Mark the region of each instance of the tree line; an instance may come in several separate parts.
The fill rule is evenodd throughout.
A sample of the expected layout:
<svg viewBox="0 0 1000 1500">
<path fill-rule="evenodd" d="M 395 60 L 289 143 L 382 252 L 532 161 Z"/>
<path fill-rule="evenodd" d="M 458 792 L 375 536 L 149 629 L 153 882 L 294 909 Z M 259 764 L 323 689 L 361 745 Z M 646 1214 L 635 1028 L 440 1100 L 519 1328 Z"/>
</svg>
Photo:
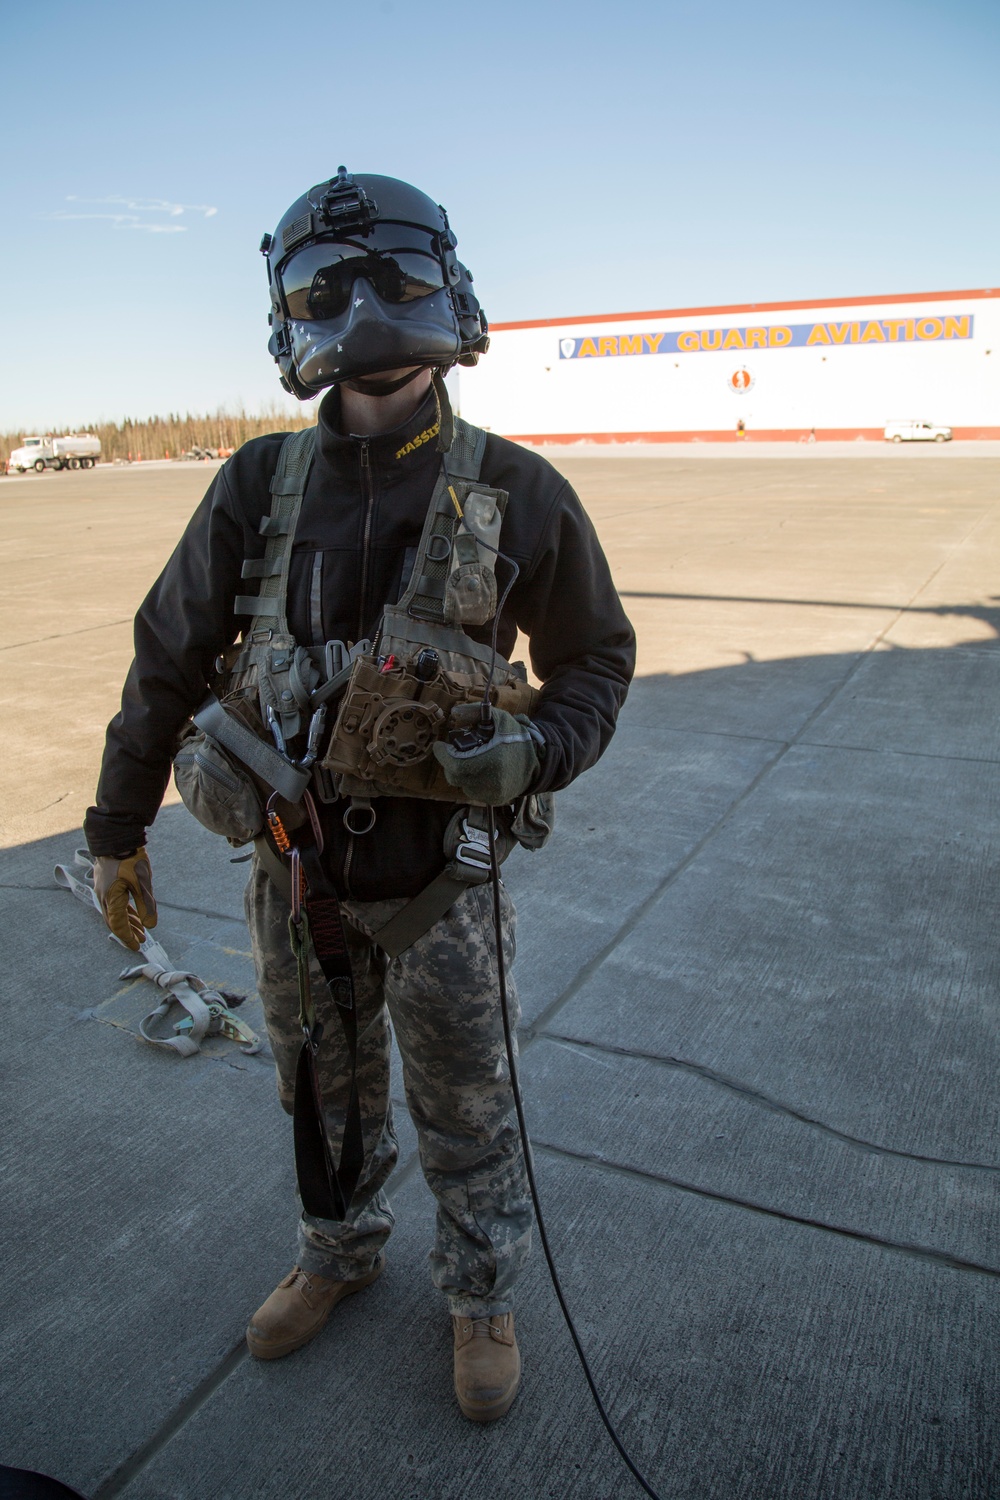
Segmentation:
<svg viewBox="0 0 1000 1500">
<path fill-rule="evenodd" d="M 252 438 L 276 431 L 292 431 L 313 425 L 316 419 L 314 408 L 293 413 L 277 403 L 253 415 L 242 408 L 236 411 L 219 410 L 212 414 L 198 415 L 174 413 L 141 419 L 125 418 L 117 422 L 102 422 L 50 429 L 55 437 L 70 433 L 88 433 L 101 439 L 101 461 L 134 462 L 168 458 L 175 459 L 196 448 L 227 451 L 234 450 Z M 27 435 L 42 435 L 40 428 L 37 433 L 0 433 L 0 456 L 5 467 L 11 451 L 22 445 Z"/>
</svg>

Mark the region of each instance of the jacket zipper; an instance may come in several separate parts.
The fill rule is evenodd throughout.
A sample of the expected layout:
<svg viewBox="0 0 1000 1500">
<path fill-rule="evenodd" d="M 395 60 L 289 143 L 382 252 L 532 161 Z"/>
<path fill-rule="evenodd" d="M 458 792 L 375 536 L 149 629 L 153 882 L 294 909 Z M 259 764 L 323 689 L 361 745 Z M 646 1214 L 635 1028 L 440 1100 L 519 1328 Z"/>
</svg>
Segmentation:
<svg viewBox="0 0 1000 1500">
<path fill-rule="evenodd" d="M 371 537 L 375 497 L 371 469 L 368 439 L 362 439 L 360 450 L 361 488 L 365 506 L 358 626 L 356 640 L 363 639 L 366 613 L 366 597 Z M 347 898 L 351 896 L 350 875 L 356 835 L 349 833 L 343 867 L 343 887 Z"/>
<path fill-rule="evenodd" d="M 364 634 L 366 610 L 366 598 L 369 564 L 369 555 L 375 498 L 371 470 L 368 439 L 364 439 L 361 444 L 360 459 L 362 492 L 365 504 L 365 521 L 364 525 L 358 626 L 356 640 L 361 640 Z"/>
</svg>

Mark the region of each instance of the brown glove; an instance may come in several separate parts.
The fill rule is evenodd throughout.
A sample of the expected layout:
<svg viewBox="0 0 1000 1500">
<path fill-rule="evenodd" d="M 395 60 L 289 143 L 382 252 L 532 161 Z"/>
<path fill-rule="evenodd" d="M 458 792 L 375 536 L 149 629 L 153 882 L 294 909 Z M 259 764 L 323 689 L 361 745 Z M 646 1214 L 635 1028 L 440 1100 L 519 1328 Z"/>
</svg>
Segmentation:
<svg viewBox="0 0 1000 1500">
<path fill-rule="evenodd" d="M 137 952 L 146 935 L 145 929 L 155 927 L 157 922 L 157 912 L 152 890 L 151 866 L 145 848 L 141 848 L 126 856 L 96 856 L 94 862 L 94 887 L 110 930 L 129 949 Z"/>
</svg>

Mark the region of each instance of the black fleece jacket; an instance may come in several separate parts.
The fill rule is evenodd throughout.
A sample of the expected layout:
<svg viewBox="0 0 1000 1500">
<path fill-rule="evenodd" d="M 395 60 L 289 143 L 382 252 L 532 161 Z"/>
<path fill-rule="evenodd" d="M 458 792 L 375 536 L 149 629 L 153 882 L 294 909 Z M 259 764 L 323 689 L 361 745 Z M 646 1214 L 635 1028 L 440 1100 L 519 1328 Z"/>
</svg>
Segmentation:
<svg viewBox="0 0 1000 1500">
<path fill-rule="evenodd" d="M 257 527 L 270 508 L 269 484 L 285 433 L 249 441 L 221 468 L 135 619 L 135 658 L 124 686 L 121 710 L 109 726 L 96 804 L 86 814 L 86 835 L 93 854 L 119 853 L 141 844 L 164 796 L 178 732 L 204 699 L 216 656 L 236 639 L 242 623 L 233 613 L 234 597 L 254 588 L 240 579 L 243 559 L 263 557 L 265 543 Z M 498 650 L 509 660 L 519 627 L 529 639 L 531 663 L 544 687 L 534 717 L 547 747 L 536 790 L 558 790 L 595 763 L 609 742 L 634 669 L 635 641 L 592 526 L 571 486 L 541 457 L 491 433 L 486 444 L 480 480 L 510 494 L 499 545 L 521 570 L 499 621 Z M 440 464 L 434 394 L 399 430 L 367 439 L 339 432 L 339 392 L 333 390 L 319 408 L 319 441 L 296 531 L 289 581 L 288 612 L 291 631 L 302 645 L 337 639 L 352 642 L 375 633 L 384 604 L 396 601 L 410 569 Z M 364 901 L 409 896 L 421 890 L 443 867 L 443 831 L 453 809 L 444 802 L 380 797 L 374 831 L 355 838 L 343 829 L 339 804 L 324 809 L 325 859 L 340 895 Z M 487 642 L 490 626 L 468 632 Z M 496 571 L 502 591 L 506 568 L 501 560 Z"/>
</svg>

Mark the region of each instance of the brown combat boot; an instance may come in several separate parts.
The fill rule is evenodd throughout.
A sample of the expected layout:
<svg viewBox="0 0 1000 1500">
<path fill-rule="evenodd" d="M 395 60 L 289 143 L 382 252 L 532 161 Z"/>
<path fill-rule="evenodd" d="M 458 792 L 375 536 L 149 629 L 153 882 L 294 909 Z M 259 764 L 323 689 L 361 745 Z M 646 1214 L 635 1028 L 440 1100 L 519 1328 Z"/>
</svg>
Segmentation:
<svg viewBox="0 0 1000 1500">
<path fill-rule="evenodd" d="M 513 1313 L 508 1313 L 487 1318 L 473 1319 L 453 1315 L 454 1357 L 454 1386 L 460 1409 L 468 1419 L 479 1422 L 489 1422 L 504 1416 L 512 1405 L 519 1386 L 521 1369 L 520 1357 L 515 1335 Z"/>
<path fill-rule="evenodd" d="M 380 1251 L 376 1256 L 371 1270 L 361 1278 L 348 1281 L 339 1281 L 307 1273 L 296 1265 L 253 1316 L 245 1335 L 250 1352 L 258 1359 L 275 1359 L 285 1356 L 309 1342 L 324 1326 L 331 1312 L 340 1300 L 369 1286 L 384 1269 L 385 1257 Z"/>
</svg>

